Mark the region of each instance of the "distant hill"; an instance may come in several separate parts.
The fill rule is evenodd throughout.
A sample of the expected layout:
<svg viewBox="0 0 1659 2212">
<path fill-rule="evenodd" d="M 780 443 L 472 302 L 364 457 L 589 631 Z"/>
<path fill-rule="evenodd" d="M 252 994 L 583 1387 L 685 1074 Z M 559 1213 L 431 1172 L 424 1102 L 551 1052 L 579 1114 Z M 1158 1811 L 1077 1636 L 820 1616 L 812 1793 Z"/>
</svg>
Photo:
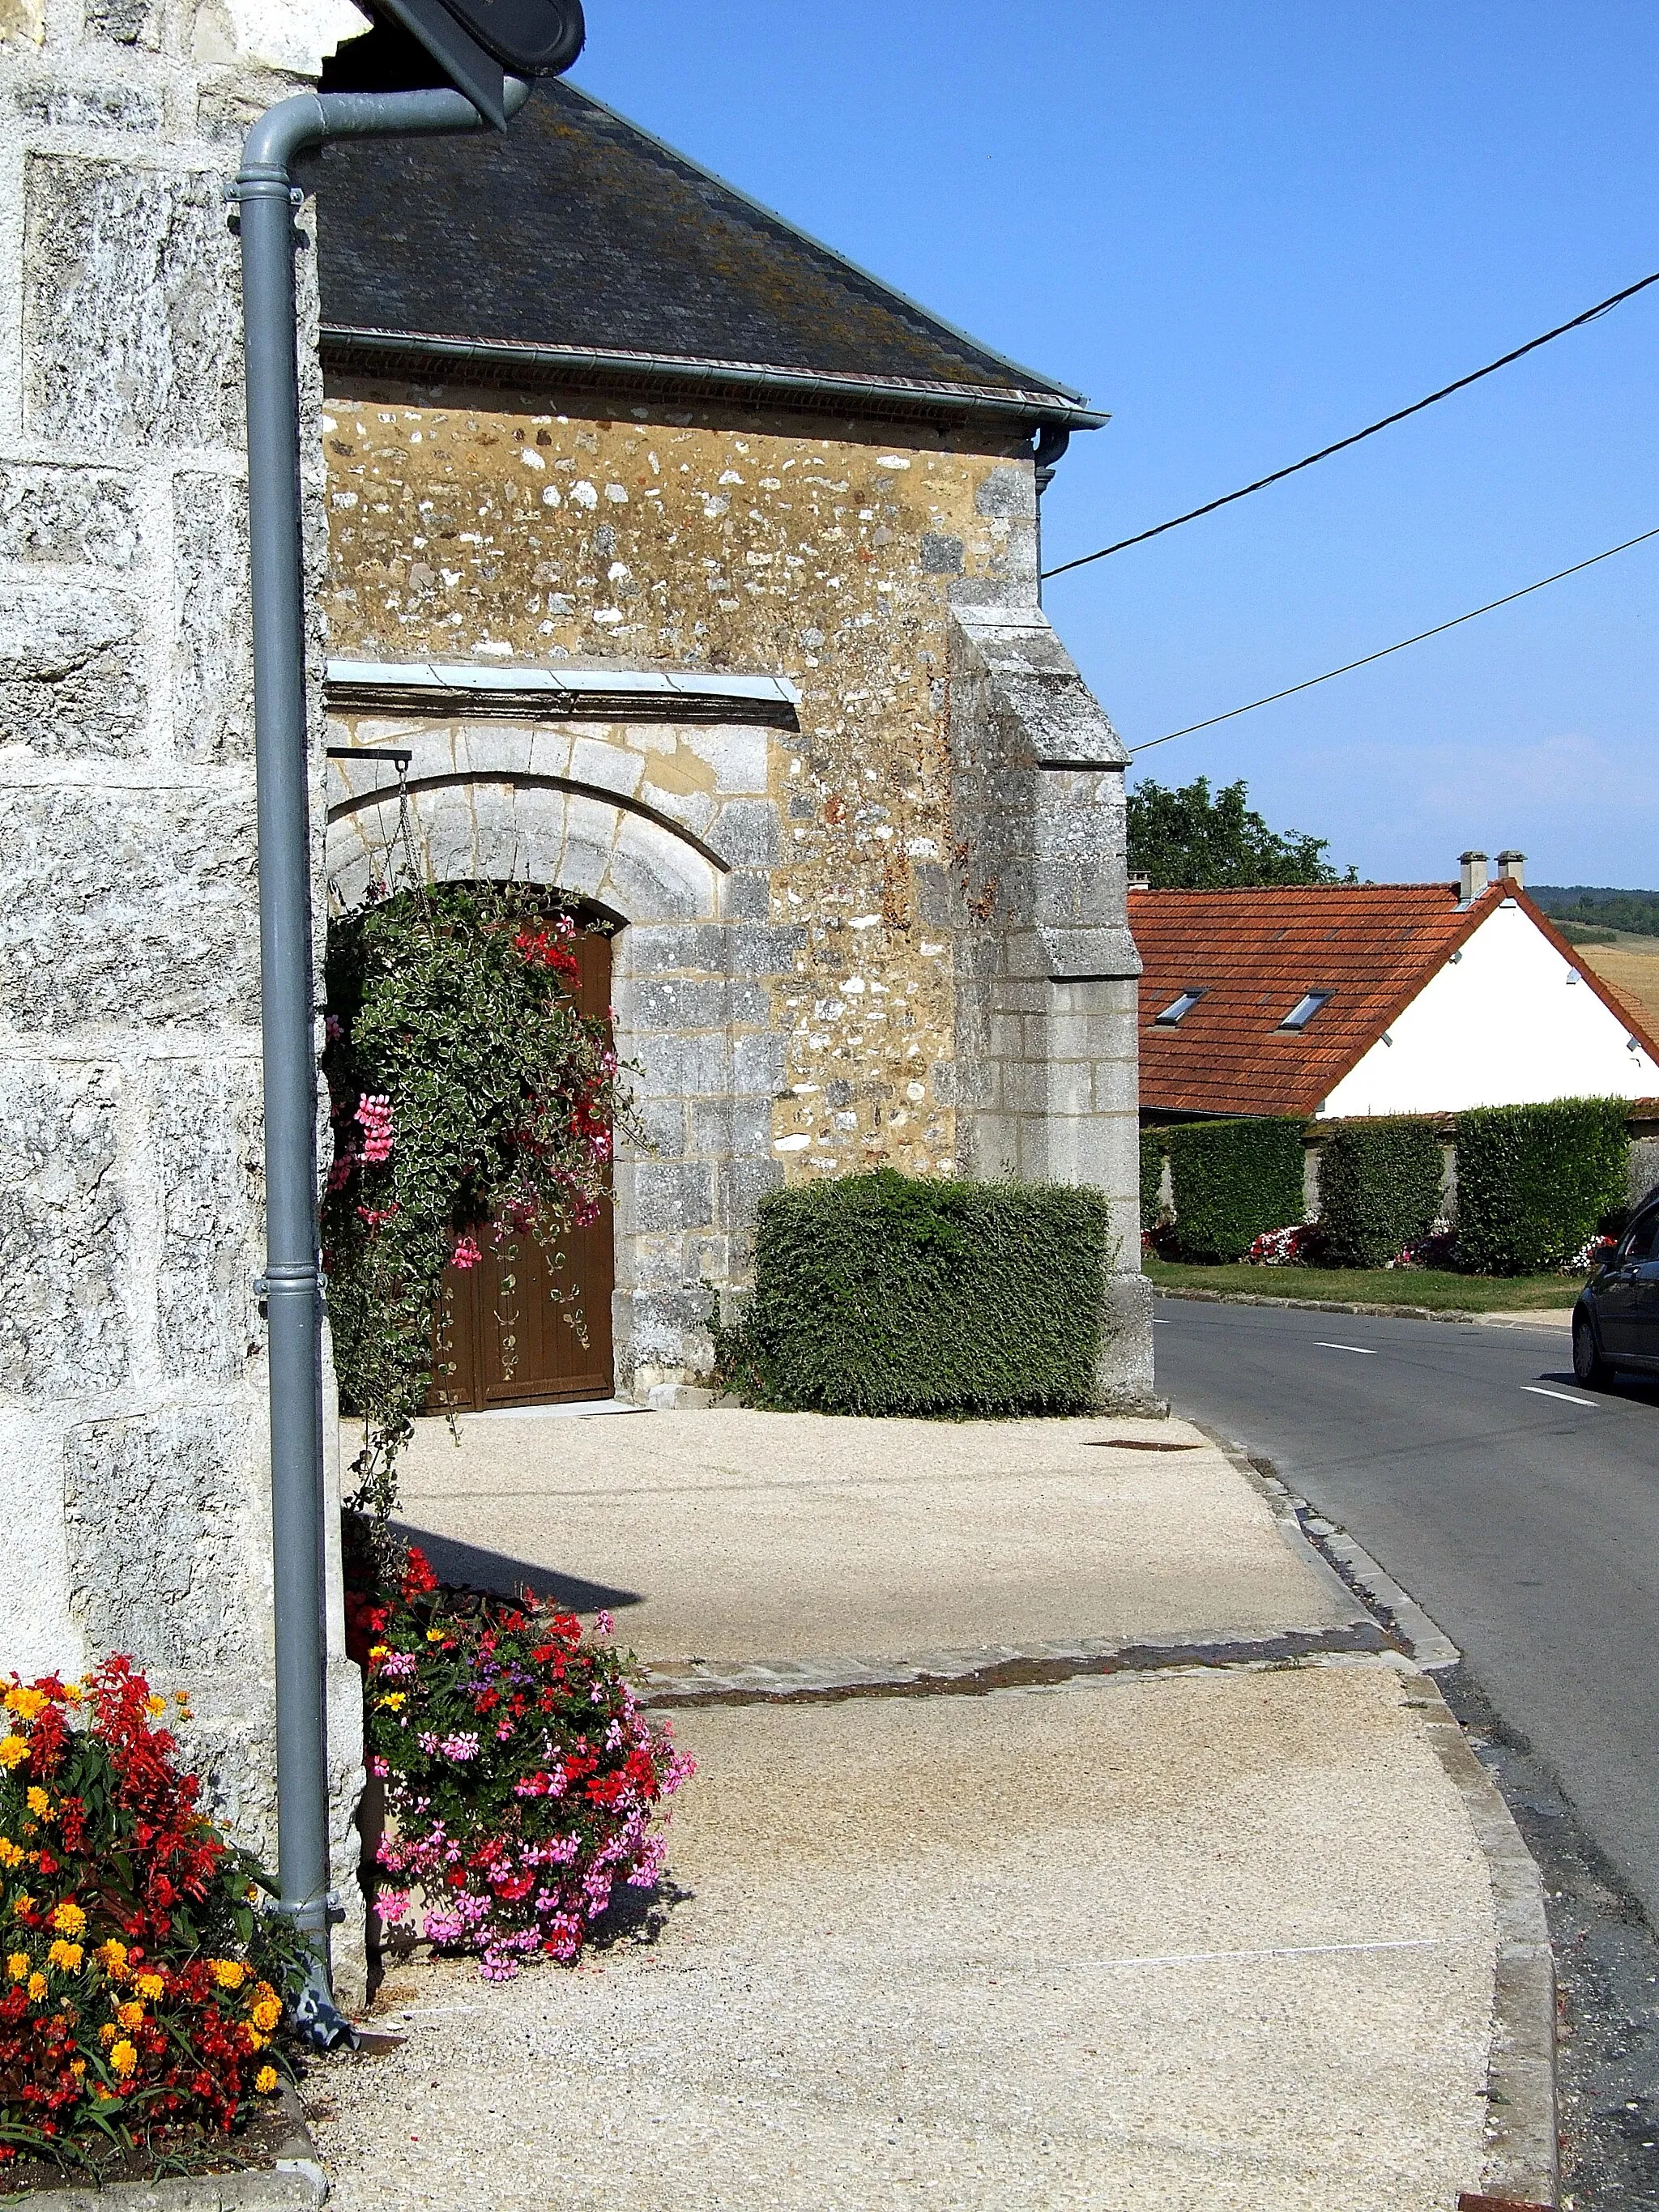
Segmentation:
<svg viewBox="0 0 1659 2212">
<path fill-rule="evenodd" d="M 1659 891 L 1635 890 L 1608 887 L 1528 885 L 1528 893 L 1543 911 L 1557 921 L 1637 935 L 1659 938 Z"/>
</svg>

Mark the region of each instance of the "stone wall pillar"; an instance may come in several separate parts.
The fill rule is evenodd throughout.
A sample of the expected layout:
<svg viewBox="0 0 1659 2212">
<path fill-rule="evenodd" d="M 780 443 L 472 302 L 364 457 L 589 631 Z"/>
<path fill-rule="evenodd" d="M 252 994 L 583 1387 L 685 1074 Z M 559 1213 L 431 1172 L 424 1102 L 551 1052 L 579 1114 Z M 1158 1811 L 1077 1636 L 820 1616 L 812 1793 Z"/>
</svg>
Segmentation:
<svg viewBox="0 0 1659 2212">
<path fill-rule="evenodd" d="M 1109 1198 L 1117 1249 L 1110 1327 L 1100 1378 L 1101 1401 L 1129 1408 L 1153 1402 L 1150 1292 L 1139 1268 L 1138 957 L 1127 928 L 1124 749 L 1037 605 L 964 586 L 955 597 L 950 679 L 953 843 L 958 857 L 957 1072 L 959 1139 L 965 1172 L 1096 1186 Z"/>
<path fill-rule="evenodd" d="M 342 0 L 0 0 L 0 1421 L 11 1545 L 0 1613 L 0 1669 L 80 1671 L 104 1652 L 131 1650 L 165 1687 L 188 1686 L 200 1720 L 191 1749 L 209 1768 L 221 1813 L 263 1855 L 274 1851 L 270 1589 L 264 1329 L 252 1288 L 262 1252 L 258 928 L 238 253 L 222 195 L 252 118 L 316 76 L 325 52 L 364 25 Z M 361 1700 L 340 1644 L 337 1576 L 331 1719 L 342 1893 L 356 1897 L 350 1814 L 361 1778 Z M 340 1942 L 343 1992 L 362 1989 L 361 1908 Z"/>
</svg>

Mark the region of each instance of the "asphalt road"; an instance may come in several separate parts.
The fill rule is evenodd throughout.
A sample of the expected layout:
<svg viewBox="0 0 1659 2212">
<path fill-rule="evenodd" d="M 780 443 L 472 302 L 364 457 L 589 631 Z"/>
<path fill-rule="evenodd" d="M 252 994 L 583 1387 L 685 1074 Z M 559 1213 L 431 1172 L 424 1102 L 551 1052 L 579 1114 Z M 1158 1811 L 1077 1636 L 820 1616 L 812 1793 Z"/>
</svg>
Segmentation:
<svg viewBox="0 0 1659 2212">
<path fill-rule="evenodd" d="M 1499 1717 L 1554 1774 L 1589 1836 L 1625 1877 L 1659 1927 L 1659 1384 L 1622 1376 L 1610 1392 L 1587 1392 L 1574 1382 L 1565 1328 L 1466 1326 L 1161 1299 L 1156 1305 L 1159 1390 L 1182 1413 L 1271 1459 L 1283 1479 L 1348 1532 L 1426 1609 L 1457 1645 Z"/>
</svg>

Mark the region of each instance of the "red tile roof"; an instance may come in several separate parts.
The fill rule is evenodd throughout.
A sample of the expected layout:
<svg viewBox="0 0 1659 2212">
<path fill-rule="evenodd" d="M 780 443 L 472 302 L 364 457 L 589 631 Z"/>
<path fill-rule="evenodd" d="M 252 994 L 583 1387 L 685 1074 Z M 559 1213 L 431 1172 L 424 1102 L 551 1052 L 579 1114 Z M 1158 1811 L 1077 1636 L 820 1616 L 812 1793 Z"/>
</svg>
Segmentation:
<svg viewBox="0 0 1659 2212">
<path fill-rule="evenodd" d="M 1145 964 L 1140 993 L 1141 1105 L 1145 1110 L 1214 1115 L 1310 1115 L 1514 886 L 1499 881 L 1468 908 L 1461 908 L 1454 884 L 1341 885 L 1196 891 L 1132 891 L 1129 899 L 1130 926 Z M 1659 1050 L 1616 994 L 1585 969 L 1583 978 L 1656 1059 Z M 1304 994 L 1333 994 L 1301 1032 L 1279 1027 Z M 1158 1026 L 1156 1017 L 1188 990 L 1205 994 L 1178 1026 Z M 1522 894 L 1520 904 L 1570 963 L 1577 957 L 1540 911 Z"/>
</svg>

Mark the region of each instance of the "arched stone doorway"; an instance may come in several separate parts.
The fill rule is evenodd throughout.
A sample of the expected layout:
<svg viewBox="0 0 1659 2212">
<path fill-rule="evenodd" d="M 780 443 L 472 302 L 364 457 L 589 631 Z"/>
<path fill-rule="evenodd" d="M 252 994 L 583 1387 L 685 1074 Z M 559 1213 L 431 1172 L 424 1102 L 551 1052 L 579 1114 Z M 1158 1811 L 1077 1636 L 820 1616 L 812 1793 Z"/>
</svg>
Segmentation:
<svg viewBox="0 0 1659 2212">
<path fill-rule="evenodd" d="M 714 1295 L 746 1274 L 748 1229 L 760 1196 L 782 1179 L 772 1147 L 772 1100 L 785 1079 L 785 1038 L 775 1000 L 805 943 L 805 931 L 770 925 L 770 872 L 781 853 L 770 764 L 771 728 L 745 721 L 735 700 L 732 724 L 703 720 L 591 721 L 487 719 L 476 702 L 457 700 L 450 715 L 371 713 L 331 670 L 331 775 L 326 871 L 334 911 L 357 905 L 400 840 L 400 781 L 396 765 L 350 753 L 406 752 L 406 841 L 426 881 L 519 880 L 593 904 L 616 918 L 611 982 L 618 1054 L 630 1066 L 650 1151 L 619 1155 L 615 1176 L 614 1389 L 631 1399 L 696 1380 L 712 1356 L 708 1326 Z"/>
</svg>

